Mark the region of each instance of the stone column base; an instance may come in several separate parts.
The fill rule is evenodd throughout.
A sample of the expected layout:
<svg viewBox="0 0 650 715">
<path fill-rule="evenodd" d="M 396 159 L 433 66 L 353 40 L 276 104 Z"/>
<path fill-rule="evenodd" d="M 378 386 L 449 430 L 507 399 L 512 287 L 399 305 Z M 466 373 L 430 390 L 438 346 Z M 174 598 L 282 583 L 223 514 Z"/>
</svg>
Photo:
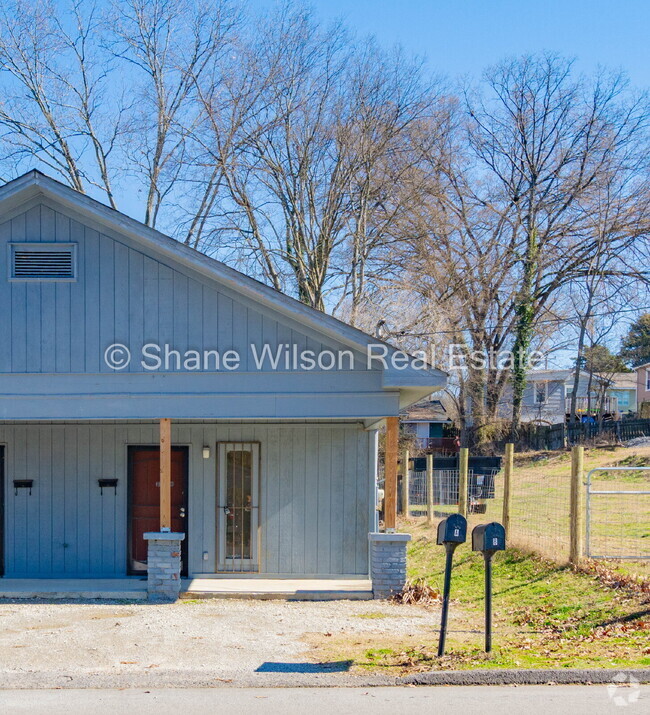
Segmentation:
<svg viewBox="0 0 650 715">
<path fill-rule="evenodd" d="M 385 599 L 402 591 L 406 581 L 406 550 L 407 544 L 411 539 L 411 535 L 399 533 L 369 533 L 370 549 L 371 575 L 374 599 Z"/>
<path fill-rule="evenodd" d="M 149 532 L 144 534 L 144 539 L 148 541 L 148 553 L 147 566 L 148 570 L 147 587 L 149 600 L 166 601 L 174 601 L 178 599 L 181 588 L 181 543 L 185 537 L 185 533 L 161 532 Z"/>
</svg>

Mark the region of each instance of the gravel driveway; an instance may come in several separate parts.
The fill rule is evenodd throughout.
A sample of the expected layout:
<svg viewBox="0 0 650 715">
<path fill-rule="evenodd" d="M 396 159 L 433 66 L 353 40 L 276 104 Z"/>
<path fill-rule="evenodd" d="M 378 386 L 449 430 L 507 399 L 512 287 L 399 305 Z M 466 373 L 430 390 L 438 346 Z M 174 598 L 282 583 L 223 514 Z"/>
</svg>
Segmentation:
<svg viewBox="0 0 650 715">
<path fill-rule="evenodd" d="M 23 674 L 26 683 L 36 677 L 65 677 L 148 675 L 163 671 L 208 672 L 215 679 L 247 681 L 258 673 L 280 672 L 307 673 L 320 670 L 310 663 L 305 637 L 310 633 L 383 634 L 407 635 L 436 629 L 439 618 L 437 609 L 398 605 L 375 601 L 299 602 L 239 600 L 204 600 L 158 605 L 99 602 L 50 603 L 36 602 L 0 602 L 0 678 L 13 683 Z"/>
</svg>

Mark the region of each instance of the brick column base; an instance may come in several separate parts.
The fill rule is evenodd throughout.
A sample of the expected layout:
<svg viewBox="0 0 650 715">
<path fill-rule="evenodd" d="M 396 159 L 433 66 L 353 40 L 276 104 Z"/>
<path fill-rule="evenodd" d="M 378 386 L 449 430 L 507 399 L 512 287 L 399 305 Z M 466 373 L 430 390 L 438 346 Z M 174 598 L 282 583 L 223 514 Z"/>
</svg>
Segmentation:
<svg viewBox="0 0 650 715">
<path fill-rule="evenodd" d="M 185 537 L 185 533 L 161 532 L 149 532 L 144 534 L 144 539 L 148 541 L 147 580 L 148 600 L 169 601 L 174 601 L 178 599 L 181 588 L 180 572 L 181 568 L 181 543 Z"/>
<path fill-rule="evenodd" d="M 406 547 L 411 538 L 410 534 L 394 533 L 369 533 L 370 547 L 371 575 L 374 599 L 384 599 L 402 591 L 406 581 Z"/>
</svg>

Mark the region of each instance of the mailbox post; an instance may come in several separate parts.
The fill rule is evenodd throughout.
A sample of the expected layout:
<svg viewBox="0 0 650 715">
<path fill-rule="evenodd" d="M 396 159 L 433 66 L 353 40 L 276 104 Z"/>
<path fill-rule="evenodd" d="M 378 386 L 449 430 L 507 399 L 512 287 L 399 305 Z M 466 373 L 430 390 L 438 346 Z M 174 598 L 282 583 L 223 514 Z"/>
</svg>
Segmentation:
<svg viewBox="0 0 650 715">
<path fill-rule="evenodd" d="M 438 652 L 439 657 L 444 655 L 448 617 L 451 576 L 453 553 L 458 546 L 466 541 L 467 529 L 467 522 L 464 516 L 457 514 L 452 514 L 438 524 L 437 539 L 437 545 L 445 545 L 446 557 L 440 634 Z"/>
<path fill-rule="evenodd" d="M 496 551 L 505 550 L 505 528 L 497 522 L 493 522 L 476 526 L 472 532 L 472 549 L 483 553 L 485 564 L 485 651 L 490 653 L 492 646 L 492 558 Z"/>
</svg>

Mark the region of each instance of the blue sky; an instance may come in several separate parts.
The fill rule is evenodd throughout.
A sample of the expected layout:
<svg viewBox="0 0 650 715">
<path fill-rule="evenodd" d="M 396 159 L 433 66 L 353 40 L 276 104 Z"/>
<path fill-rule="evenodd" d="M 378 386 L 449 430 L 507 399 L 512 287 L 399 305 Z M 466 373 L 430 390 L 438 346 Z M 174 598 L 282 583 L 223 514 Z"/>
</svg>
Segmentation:
<svg viewBox="0 0 650 715">
<path fill-rule="evenodd" d="M 458 0 L 312 0 L 311 4 L 322 19 L 344 18 L 352 29 L 361 34 L 373 34 L 384 44 L 400 44 L 415 53 L 426 56 L 432 69 L 453 78 L 467 74 L 478 76 L 483 68 L 508 55 L 550 50 L 576 58 L 581 69 L 590 74 L 599 65 L 626 70 L 633 84 L 640 87 L 650 86 L 650 0 Z M 273 4 L 273 0 L 251 0 L 254 6 L 267 7 Z"/>
</svg>

